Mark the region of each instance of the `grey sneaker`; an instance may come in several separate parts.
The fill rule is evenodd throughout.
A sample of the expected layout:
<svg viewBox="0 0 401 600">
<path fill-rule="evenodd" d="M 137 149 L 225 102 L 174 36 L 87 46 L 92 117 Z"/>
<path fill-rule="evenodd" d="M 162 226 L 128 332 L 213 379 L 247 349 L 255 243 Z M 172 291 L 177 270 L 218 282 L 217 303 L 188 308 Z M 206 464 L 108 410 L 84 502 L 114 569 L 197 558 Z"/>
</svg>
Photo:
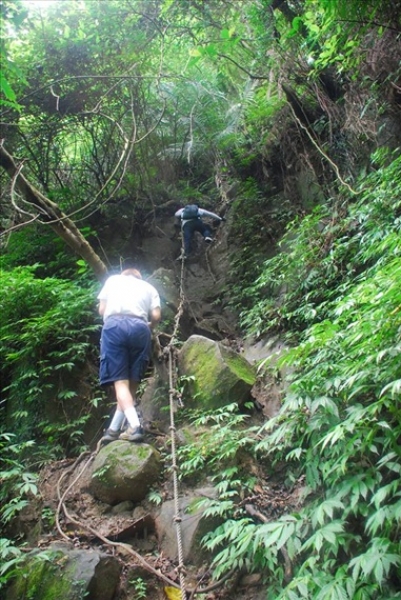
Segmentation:
<svg viewBox="0 0 401 600">
<path fill-rule="evenodd" d="M 109 428 L 105 432 L 101 440 L 104 443 L 109 443 L 113 441 L 115 441 L 119 439 L 120 431 L 113 430 Z"/>
<path fill-rule="evenodd" d="M 204 238 L 204 241 L 209 244 L 212 242 L 213 242 L 213 238 L 212 238 L 208 236 Z"/>
<path fill-rule="evenodd" d="M 143 440 L 144 436 L 142 427 L 133 428 L 129 426 L 126 431 L 120 434 L 119 439 L 122 440 L 133 442 L 139 442 Z"/>
</svg>

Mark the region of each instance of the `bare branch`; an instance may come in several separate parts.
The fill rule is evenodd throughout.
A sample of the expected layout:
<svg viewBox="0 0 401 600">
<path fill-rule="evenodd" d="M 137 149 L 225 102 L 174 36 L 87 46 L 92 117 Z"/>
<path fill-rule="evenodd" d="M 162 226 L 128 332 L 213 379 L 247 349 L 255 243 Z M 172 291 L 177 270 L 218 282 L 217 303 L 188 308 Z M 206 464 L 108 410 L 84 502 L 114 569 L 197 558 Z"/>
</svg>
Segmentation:
<svg viewBox="0 0 401 600">
<path fill-rule="evenodd" d="M 93 270 L 98 278 L 102 279 L 107 272 L 107 268 L 81 233 L 73 221 L 70 220 L 60 209 L 58 205 L 45 196 L 37 189 L 33 187 L 21 173 L 21 168 L 18 168 L 11 155 L 10 155 L 1 144 L 0 151 L 0 166 L 7 172 L 10 177 L 15 179 L 15 186 L 19 191 L 27 202 L 38 209 L 43 213 L 45 223 L 49 225 L 66 243 L 71 249 L 85 260 Z"/>
<path fill-rule="evenodd" d="M 32 220 L 33 215 L 27 211 L 25 211 L 21 208 L 20 208 L 15 200 L 16 195 L 15 188 L 16 182 L 24 165 L 24 160 L 18 167 L 14 176 L 12 177 L 10 191 L 10 196 L 12 205 L 16 211 L 16 212 L 24 215 L 28 215 Z M 36 220 L 39 216 L 39 214 L 34 217 Z M 43 215 L 43 211 L 41 211 Z"/>
</svg>

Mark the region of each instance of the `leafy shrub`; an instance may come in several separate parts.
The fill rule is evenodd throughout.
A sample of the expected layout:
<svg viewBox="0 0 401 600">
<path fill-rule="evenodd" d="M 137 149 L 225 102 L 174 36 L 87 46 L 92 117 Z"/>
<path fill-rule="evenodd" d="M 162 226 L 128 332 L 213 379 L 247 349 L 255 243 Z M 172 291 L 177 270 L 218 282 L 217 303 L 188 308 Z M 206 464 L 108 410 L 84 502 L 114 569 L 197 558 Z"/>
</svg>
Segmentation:
<svg viewBox="0 0 401 600">
<path fill-rule="evenodd" d="M 209 504 L 209 510 L 224 517 L 224 522 L 204 538 L 204 544 L 215 553 L 214 566 L 216 577 L 234 568 L 262 571 L 269 582 L 267 598 L 273 600 L 338 600 L 384 600 L 401 597 L 401 545 L 399 535 L 401 508 L 401 455 L 400 451 L 401 345 L 401 238 L 400 234 L 401 158 L 386 165 L 384 160 L 378 169 L 362 182 L 363 190 L 355 203 L 349 206 L 344 226 L 336 219 L 325 222 L 329 215 L 327 209 L 317 211 L 297 226 L 299 234 L 290 244 L 290 252 L 266 263 L 263 284 L 268 286 L 270 274 L 275 274 L 279 285 L 290 283 L 283 294 L 277 323 L 281 328 L 302 325 L 301 341 L 280 360 L 279 367 L 290 366 L 293 374 L 280 412 L 257 431 L 253 428 L 242 432 L 243 439 L 249 439 L 248 449 L 259 457 L 259 464 L 284 469 L 288 483 L 305 479 L 303 494 L 307 501 L 296 513 L 288 508 L 287 513 L 260 523 L 249 517 L 234 498 L 223 498 Z M 271 303 L 261 297 L 261 306 L 248 313 L 249 325 L 257 311 L 260 326 L 272 313 Z M 221 451 L 215 432 L 216 463 Z M 315 298 L 312 314 L 307 311 L 311 298 Z"/>
<path fill-rule="evenodd" d="M 378 166 L 376 171 L 361 181 L 359 194 L 356 202 L 347 207 L 345 199 L 342 206 L 320 206 L 304 219 L 292 221 L 281 244 L 282 252 L 264 263 L 263 269 L 255 283 L 244 290 L 244 294 L 253 300 L 253 307 L 242 311 L 241 320 L 243 328 L 250 333 L 258 335 L 274 330 L 283 330 L 301 331 L 312 324 L 319 322 L 329 314 L 332 301 L 337 301 L 339 294 L 345 295 L 354 284 L 356 277 L 362 281 L 370 268 L 386 262 L 397 250 L 400 229 L 401 189 L 400 173 L 401 161 L 398 157 L 387 165 L 389 158 L 385 152 L 377 152 L 374 158 Z"/>
<path fill-rule="evenodd" d="M 0 433 L 0 501 L 1 505 L 0 520 L 2 533 L 0 541 L 0 557 L 1 561 L 0 576 L 0 590 L 18 570 L 18 564 L 24 560 L 23 553 L 13 540 L 3 536 L 3 528 L 15 518 L 28 504 L 31 498 L 37 496 L 38 490 L 36 485 L 37 475 L 27 470 L 22 461 L 22 457 L 32 450 L 35 442 L 31 441 L 19 443 L 15 440 L 16 436 L 11 433 Z"/>
<path fill-rule="evenodd" d="M 35 277 L 35 267 L 20 267 L 10 271 L 4 270 L 2 274 L 2 296 L 0 300 L 1 321 L 0 326 L 0 372 L 3 384 L 4 399 L 2 409 L 7 421 L 13 421 L 13 430 L 18 433 L 21 439 L 35 439 L 39 441 L 48 441 L 53 448 L 64 439 L 64 443 L 72 445 L 78 441 L 70 435 L 81 431 L 81 426 L 87 417 L 90 406 L 78 411 L 79 420 L 56 427 L 49 417 L 58 412 L 53 409 L 54 404 L 63 410 L 63 402 L 70 404 L 77 396 L 78 381 L 74 373 L 85 366 L 89 358 L 95 359 L 93 351 L 97 344 L 97 332 L 100 326 L 95 321 L 94 297 L 95 293 L 93 287 L 82 287 L 75 283 L 51 278 L 39 279 Z M 61 410 L 65 417 L 67 411 Z"/>
</svg>

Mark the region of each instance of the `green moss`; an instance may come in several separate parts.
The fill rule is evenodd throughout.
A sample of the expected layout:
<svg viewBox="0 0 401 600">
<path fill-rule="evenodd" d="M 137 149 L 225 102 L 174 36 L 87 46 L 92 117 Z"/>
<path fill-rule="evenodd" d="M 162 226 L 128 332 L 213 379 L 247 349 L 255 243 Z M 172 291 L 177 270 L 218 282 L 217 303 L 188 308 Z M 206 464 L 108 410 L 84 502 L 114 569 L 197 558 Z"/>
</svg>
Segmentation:
<svg viewBox="0 0 401 600">
<path fill-rule="evenodd" d="M 216 343 L 201 338 L 191 340 L 185 349 L 183 365 L 186 374 L 195 376 L 195 380 L 190 389 L 192 397 L 196 395 L 196 399 L 201 401 L 205 407 L 212 408 L 222 406 L 229 402 L 242 402 L 249 388 L 254 384 L 256 378 L 253 368 L 243 357 Z"/>
<path fill-rule="evenodd" d="M 148 458 L 150 455 L 149 448 L 142 446 L 137 446 L 136 449 L 136 454 L 140 460 L 144 460 Z"/>
<path fill-rule="evenodd" d="M 61 600 L 79 600 L 84 598 L 86 589 L 76 589 L 80 582 L 74 582 L 74 575 L 75 569 L 74 564 L 68 562 L 66 556 L 61 552 L 56 552 L 52 562 L 46 561 L 36 558 L 31 558 L 21 570 L 18 575 L 18 580 L 13 584 L 7 597 L 11 600 Z"/>
<path fill-rule="evenodd" d="M 92 493 L 99 499 L 110 504 L 129 499 L 130 500 L 139 501 L 143 492 L 148 485 L 147 479 L 158 476 L 160 457 L 159 453 L 148 444 L 135 444 L 128 442 L 120 441 L 112 444 L 101 450 L 96 457 L 93 466 L 93 473 L 91 483 Z M 135 480 L 138 484 L 134 490 L 132 484 Z M 98 476 L 100 472 L 104 477 Z"/>
<path fill-rule="evenodd" d="M 240 356 L 236 356 L 231 354 L 231 355 L 224 356 L 226 362 L 232 372 L 239 378 L 251 385 L 255 384 L 256 378 L 255 373 L 250 365 Z"/>
</svg>

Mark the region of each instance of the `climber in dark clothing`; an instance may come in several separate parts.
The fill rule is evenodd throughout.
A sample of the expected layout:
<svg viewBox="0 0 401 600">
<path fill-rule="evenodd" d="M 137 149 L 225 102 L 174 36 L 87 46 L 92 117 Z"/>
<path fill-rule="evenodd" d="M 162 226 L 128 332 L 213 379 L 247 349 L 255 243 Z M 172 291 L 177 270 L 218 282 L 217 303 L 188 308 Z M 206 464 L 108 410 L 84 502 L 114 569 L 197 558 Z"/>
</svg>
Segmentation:
<svg viewBox="0 0 401 600">
<path fill-rule="evenodd" d="M 205 216 L 221 222 L 227 220 L 223 217 L 221 217 L 216 214 L 205 209 L 200 208 L 195 204 L 190 204 L 178 210 L 175 213 L 176 224 L 181 224 L 183 235 L 184 251 L 183 258 L 187 258 L 191 252 L 193 235 L 197 231 L 202 235 L 206 243 L 210 243 L 213 241 L 211 229 L 208 224 L 204 223 L 201 218 Z"/>
</svg>

